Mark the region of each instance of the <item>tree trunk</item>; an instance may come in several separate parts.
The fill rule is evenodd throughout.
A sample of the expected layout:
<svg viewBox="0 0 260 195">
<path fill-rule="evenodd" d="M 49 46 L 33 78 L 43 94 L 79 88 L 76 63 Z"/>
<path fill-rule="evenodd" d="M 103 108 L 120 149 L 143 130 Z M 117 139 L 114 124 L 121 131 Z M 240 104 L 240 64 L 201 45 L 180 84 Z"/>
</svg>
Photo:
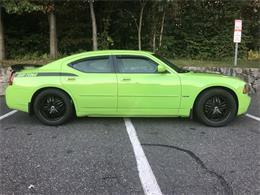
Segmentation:
<svg viewBox="0 0 260 195">
<path fill-rule="evenodd" d="M 163 33 L 164 29 L 165 13 L 165 10 L 163 13 L 161 24 L 160 34 L 159 39 L 159 48 L 161 48 L 162 42 Z"/>
<path fill-rule="evenodd" d="M 143 13 L 145 5 L 146 4 L 142 4 L 141 7 L 139 19 L 138 34 L 138 48 L 140 51 L 142 46 L 141 39 L 141 35 L 142 27 Z"/>
<path fill-rule="evenodd" d="M 155 54 L 156 50 L 156 31 L 154 28 L 153 35 L 153 51 Z"/>
<path fill-rule="evenodd" d="M 5 49 L 4 34 L 4 28 L 2 18 L 2 7 L 0 7 L 0 60 L 4 60 L 5 58 Z M 1 65 L 3 63 L 0 63 L 0 67 Z"/>
<path fill-rule="evenodd" d="M 91 17 L 92 23 L 92 34 L 93 46 L 93 50 L 97 50 L 98 49 L 97 38 L 97 31 L 96 20 L 94 8 L 93 3 L 94 2 L 90 0 L 89 2 L 90 8 Z"/>
<path fill-rule="evenodd" d="M 50 57 L 52 58 L 56 58 L 58 56 L 57 41 L 56 23 L 56 17 L 54 11 L 54 10 L 49 13 L 49 22 L 50 44 Z"/>
</svg>

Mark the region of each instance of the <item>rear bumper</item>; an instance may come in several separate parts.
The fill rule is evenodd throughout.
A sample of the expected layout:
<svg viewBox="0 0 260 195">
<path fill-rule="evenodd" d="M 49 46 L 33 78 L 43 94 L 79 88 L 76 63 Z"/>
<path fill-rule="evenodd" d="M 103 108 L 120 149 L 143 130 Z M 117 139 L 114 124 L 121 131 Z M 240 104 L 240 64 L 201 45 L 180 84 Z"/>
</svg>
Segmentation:
<svg viewBox="0 0 260 195">
<path fill-rule="evenodd" d="M 5 92 L 5 97 L 7 106 L 11 109 L 14 109 L 19 110 L 24 112 L 28 112 L 28 102 L 30 101 L 28 96 L 27 95 L 26 90 L 21 90 L 20 88 L 13 86 L 8 86 Z"/>
</svg>

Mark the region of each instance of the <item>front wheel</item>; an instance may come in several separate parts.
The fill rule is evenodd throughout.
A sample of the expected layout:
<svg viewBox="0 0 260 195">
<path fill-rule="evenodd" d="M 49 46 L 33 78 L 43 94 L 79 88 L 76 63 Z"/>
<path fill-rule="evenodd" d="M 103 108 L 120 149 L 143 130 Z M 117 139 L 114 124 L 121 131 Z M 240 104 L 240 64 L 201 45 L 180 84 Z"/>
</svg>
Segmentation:
<svg viewBox="0 0 260 195">
<path fill-rule="evenodd" d="M 72 116 L 73 110 L 73 106 L 69 96 L 65 93 L 59 90 L 53 89 L 47 89 L 43 91 L 42 91 L 37 95 L 33 104 L 34 113 L 41 122 L 47 125 L 55 126 L 60 125 L 64 123 Z"/>
<path fill-rule="evenodd" d="M 195 107 L 195 114 L 198 119 L 205 124 L 209 126 L 216 127 L 218 127 L 226 125 L 235 118 L 237 110 L 237 104 L 232 94 L 231 94 L 227 91 L 223 89 L 209 89 L 201 94 L 196 102 Z"/>
</svg>

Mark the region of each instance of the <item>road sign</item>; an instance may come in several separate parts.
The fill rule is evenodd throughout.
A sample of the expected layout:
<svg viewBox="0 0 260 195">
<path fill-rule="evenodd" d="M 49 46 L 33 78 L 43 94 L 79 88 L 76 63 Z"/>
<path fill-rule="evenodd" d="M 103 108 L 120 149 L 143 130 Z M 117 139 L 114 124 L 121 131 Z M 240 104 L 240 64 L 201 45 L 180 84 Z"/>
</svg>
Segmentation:
<svg viewBox="0 0 260 195">
<path fill-rule="evenodd" d="M 242 29 L 242 20 L 235 20 L 234 34 L 233 41 L 235 44 L 235 51 L 234 64 L 236 67 L 237 63 L 238 47 L 238 43 L 242 42 L 241 41 Z"/>
<path fill-rule="evenodd" d="M 236 43 L 240 43 L 241 41 L 241 31 L 234 31 L 234 35 L 233 42 Z"/>
<path fill-rule="evenodd" d="M 242 20 L 235 20 L 235 31 L 242 31 Z"/>
<path fill-rule="evenodd" d="M 242 32 L 241 34 L 242 30 L 242 20 L 235 20 L 234 35 L 233 42 L 236 43 L 240 43 L 241 41 L 241 36 Z"/>
</svg>

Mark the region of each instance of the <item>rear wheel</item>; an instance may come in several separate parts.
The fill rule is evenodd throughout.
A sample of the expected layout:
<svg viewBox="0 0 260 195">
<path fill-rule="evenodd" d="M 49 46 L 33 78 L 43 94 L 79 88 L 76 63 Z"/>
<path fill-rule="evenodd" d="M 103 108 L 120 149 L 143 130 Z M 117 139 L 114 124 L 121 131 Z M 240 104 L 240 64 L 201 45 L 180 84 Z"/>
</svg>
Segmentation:
<svg viewBox="0 0 260 195">
<path fill-rule="evenodd" d="M 209 89 L 203 93 L 199 96 L 195 106 L 195 112 L 196 116 L 200 121 L 209 126 L 217 127 L 226 125 L 227 124 L 235 118 L 237 110 L 237 105 L 235 100 L 232 94 L 231 94 L 227 91 L 223 89 Z"/>
<path fill-rule="evenodd" d="M 73 106 L 70 97 L 65 93 L 59 90 L 53 89 L 46 89 L 37 95 L 33 104 L 34 113 L 41 122 L 47 125 L 50 125 L 55 126 L 60 125 L 66 122 L 72 116 L 73 110 Z"/>
</svg>

